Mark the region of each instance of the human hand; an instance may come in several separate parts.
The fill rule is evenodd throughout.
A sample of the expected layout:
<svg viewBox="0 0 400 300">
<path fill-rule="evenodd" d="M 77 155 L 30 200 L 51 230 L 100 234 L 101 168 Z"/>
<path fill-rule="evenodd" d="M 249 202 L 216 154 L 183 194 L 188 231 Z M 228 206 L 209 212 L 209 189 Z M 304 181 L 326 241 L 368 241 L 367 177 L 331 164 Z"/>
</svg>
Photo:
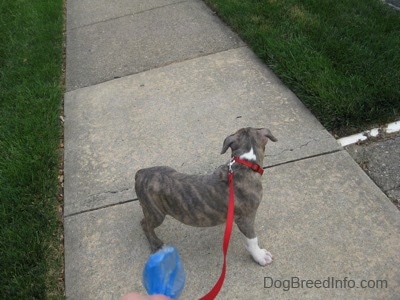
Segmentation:
<svg viewBox="0 0 400 300">
<path fill-rule="evenodd" d="M 171 299 L 163 295 L 145 295 L 137 293 L 129 293 L 122 297 L 121 300 L 169 300 Z"/>
</svg>

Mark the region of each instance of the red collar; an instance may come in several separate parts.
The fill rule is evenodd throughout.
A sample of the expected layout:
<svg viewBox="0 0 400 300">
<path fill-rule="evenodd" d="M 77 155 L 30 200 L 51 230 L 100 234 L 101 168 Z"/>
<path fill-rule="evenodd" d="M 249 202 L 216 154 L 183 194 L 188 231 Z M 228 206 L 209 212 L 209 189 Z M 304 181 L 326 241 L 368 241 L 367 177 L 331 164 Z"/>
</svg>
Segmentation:
<svg viewBox="0 0 400 300">
<path fill-rule="evenodd" d="M 244 160 L 238 157 L 234 156 L 231 160 L 231 161 L 230 165 L 236 162 L 246 166 L 250 168 L 254 171 L 260 173 L 258 174 L 262 175 L 264 171 L 262 167 L 255 163 L 249 162 L 251 161 Z"/>
</svg>

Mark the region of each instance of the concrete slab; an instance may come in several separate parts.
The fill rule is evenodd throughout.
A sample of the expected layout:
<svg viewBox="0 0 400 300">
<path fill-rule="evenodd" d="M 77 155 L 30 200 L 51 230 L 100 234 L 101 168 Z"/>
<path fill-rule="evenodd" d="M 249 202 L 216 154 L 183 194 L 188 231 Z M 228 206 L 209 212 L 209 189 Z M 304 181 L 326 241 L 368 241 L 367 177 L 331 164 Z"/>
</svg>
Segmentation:
<svg viewBox="0 0 400 300">
<path fill-rule="evenodd" d="M 218 299 L 397 299 L 400 292 L 399 278 L 400 274 L 398 248 L 400 244 L 400 213 L 344 150 L 334 153 L 269 168 L 264 175 L 264 199 L 260 206 L 256 222 L 260 243 L 274 254 L 275 261 L 269 267 L 261 267 L 254 263 L 244 249 L 240 234 L 235 225 L 228 256 L 227 278 Z M 135 201 L 65 218 L 66 295 L 68 299 L 117 299 L 120 295 L 130 291 L 144 292 L 141 282 L 141 272 L 150 250 L 139 225 L 142 214 L 138 201 Z M 187 273 L 187 284 L 181 299 L 196 299 L 208 291 L 218 278 L 222 261 L 221 244 L 224 227 L 206 228 L 194 228 L 183 225 L 172 219 L 168 219 L 157 231 L 166 243 L 173 244 L 178 247 Z M 292 278 L 302 280 L 335 282 L 336 286 L 315 287 L 303 286 L 268 287 L 273 279 L 276 285 Z M 345 280 L 348 287 L 354 283 L 355 288 L 344 288 Z M 360 288 L 367 283 L 375 288 Z M 384 284 L 385 288 L 377 288 L 377 284 Z"/>
<path fill-rule="evenodd" d="M 95 5 L 92 0 L 68 0 L 66 4 L 67 6 L 67 29 L 69 30 L 88 25 L 126 16 L 169 5 L 175 3 L 184 2 L 181 0 L 150 0 L 142 1 L 120 0 L 116 1 L 104 0 L 97 0 Z"/>
<path fill-rule="evenodd" d="M 347 149 L 352 157 L 360 164 L 364 167 L 368 174 L 381 189 L 386 192 L 395 189 L 400 188 L 400 134 L 396 134 L 393 138 L 389 138 L 385 140 L 377 142 L 372 141 L 368 143 L 359 145 L 354 145 L 347 147 Z"/>
<path fill-rule="evenodd" d="M 225 137 L 242 127 L 269 127 L 280 142 L 268 144 L 265 166 L 269 166 L 337 150 L 339 145 L 302 104 L 246 47 L 235 49 L 175 64 L 86 88 L 66 93 L 65 98 L 65 214 L 68 215 L 134 199 L 134 174 L 139 168 L 156 165 L 169 165 L 187 173 L 209 173 L 229 159 L 229 154 L 219 156 Z"/>
<path fill-rule="evenodd" d="M 66 86 L 67 91 L 95 84 L 169 64 L 176 61 L 180 61 L 242 46 L 243 42 L 216 17 L 202 1 L 186 1 L 165 6 L 135 14 L 73 29 L 67 30 Z"/>
<path fill-rule="evenodd" d="M 356 144 L 346 147 L 346 149 L 353 158 L 365 171 L 371 178 L 394 203 L 400 209 L 400 165 L 399 161 L 400 155 L 400 133 L 395 133 L 393 134 L 389 134 L 375 140 L 372 139 L 365 143 Z"/>
</svg>

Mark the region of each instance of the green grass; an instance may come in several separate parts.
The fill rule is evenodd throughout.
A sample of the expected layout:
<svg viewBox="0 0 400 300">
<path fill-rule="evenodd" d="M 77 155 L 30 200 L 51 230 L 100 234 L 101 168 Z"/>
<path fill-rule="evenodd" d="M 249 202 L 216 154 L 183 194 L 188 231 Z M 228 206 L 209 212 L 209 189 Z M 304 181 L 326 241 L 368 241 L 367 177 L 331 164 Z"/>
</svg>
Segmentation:
<svg viewBox="0 0 400 300">
<path fill-rule="evenodd" d="M 63 299 L 63 289 L 58 277 L 62 268 L 62 247 L 60 243 L 61 228 L 58 219 L 57 180 L 59 159 L 58 148 L 61 131 L 59 120 L 63 90 L 61 85 L 63 10 L 63 0 L 0 0 L 0 299 Z M 358 127 L 393 119 L 400 115 L 400 13 L 390 9 L 377 0 L 263 0 L 206 0 L 231 27 L 238 32 L 254 51 L 299 97 L 328 129 L 338 131 L 343 128 Z"/>
<path fill-rule="evenodd" d="M 210 0 L 205 1 L 244 39 L 258 56 L 264 61 L 316 116 L 327 129 L 339 132 L 344 128 L 348 132 L 350 127 L 357 129 L 381 122 L 391 121 L 400 116 L 400 13 L 383 4 L 380 0 Z"/>
<path fill-rule="evenodd" d="M 61 135 L 61 127 L 59 120 L 63 91 L 61 84 L 62 68 L 63 22 L 63 0 L 0 0 L 0 254 L 0 299 L 63 299 L 63 289 L 58 279 L 62 268 L 62 256 L 60 240 L 61 231 L 57 213 L 58 201 L 57 196 L 58 186 L 57 177 L 59 159 L 58 148 Z"/>
</svg>

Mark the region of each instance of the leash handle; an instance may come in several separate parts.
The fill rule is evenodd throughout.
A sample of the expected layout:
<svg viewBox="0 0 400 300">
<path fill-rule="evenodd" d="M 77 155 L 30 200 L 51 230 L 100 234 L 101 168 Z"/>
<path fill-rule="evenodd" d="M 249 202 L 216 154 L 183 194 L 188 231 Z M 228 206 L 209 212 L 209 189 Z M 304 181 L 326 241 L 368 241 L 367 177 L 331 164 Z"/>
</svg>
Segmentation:
<svg viewBox="0 0 400 300">
<path fill-rule="evenodd" d="M 211 300 L 215 299 L 219 292 L 222 286 L 225 279 L 226 271 L 226 258 L 233 226 L 234 212 L 234 196 L 233 175 L 233 171 L 230 169 L 228 173 L 229 195 L 228 209 L 227 214 L 226 225 L 224 235 L 223 246 L 222 250 L 224 256 L 222 269 L 221 274 L 218 280 L 212 289 L 204 296 L 199 300 Z"/>
</svg>

